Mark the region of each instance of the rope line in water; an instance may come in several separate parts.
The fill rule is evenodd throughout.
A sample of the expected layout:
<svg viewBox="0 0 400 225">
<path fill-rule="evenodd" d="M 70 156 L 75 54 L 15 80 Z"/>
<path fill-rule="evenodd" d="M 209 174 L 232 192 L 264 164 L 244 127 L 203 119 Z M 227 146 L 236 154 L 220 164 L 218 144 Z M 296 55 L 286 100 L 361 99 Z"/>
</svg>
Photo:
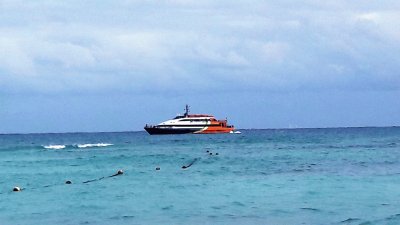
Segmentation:
<svg viewBox="0 0 400 225">
<path fill-rule="evenodd" d="M 81 182 L 84 184 L 88 183 L 102 180 L 106 178 L 109 178 L 117 176 L 124 174 L 123 170 L 118 170 L 115 174 L 105 177 L 104 176 L 99 178 L 85 181 Z M 188 164 L 181 167 L 182 169 L 186 169 L 190 167 L 196 162 L 199 160 L 200 160 L 200 158 L 196 158 Z M 21 188 L 17 186 L 13 188 L 12 192 L 19 192 L 23 190 L 25 190 L 28 188 Z M 62 184 L 49 184 L 51 185 L 46 185 L 42 187 L 44 188 L 51 187 L 60 185 Z M 72 184 L 72 181 L 68 180 L 64 183 L 67 184 Z M 33 187 L 31 188 L 28 189 L 34 190 L 40 188 L 38 187 Z M 208 155 L 212 155 L 212 154 L 209 150 L 205 151 L 210 154 Z M 156 170 L 160 170 L 160 167 L 156 167 Z M 4 194 L 8 192 L 0 192 L 0 194 Z M 217 155 L 218 155 L 218 153 L 214 154 Z"/>
<path fill-rule="evenodd" d="M 88 183 L 96 181 L 99 181 L 106 178 L 109 178 L 121 175 L 124 173 L 122 170 L 118 170 L 116 174 L 111 175 L 107 177 L 102 177 L 97 179 L 89 180 L 82 182 L 83 183 Z"/>
<path fill-rule="evenodd" d="M 106 177 L 102 177 L 97 179 L 90 180 L 82 182 L 83 184 L 87 183 L 101 180 L 107 178 L 109 178 L 117 176 L 124 174 L 123 170 L 118 170 L 117 173 L 114 174 Z M 19 192 L 23 190 L 28 189 L 26 188 L 21 188 L 17 186 L 13 188 L 11 192 Z M 41 188 L 44 188 L 51 187 L 60 185 L 62 184 L 49 184 L 51 185 L 46 185 Z M 71 184 L 73 183 L 69 180 L 68 180 L 64 183 L 67 184 Z M 39 187 L 31 187 L 33 188 L 29 188 L 31 190 L 39 189 Z M 0 191 L 0 194 L 7 193 L 5 192 L 1 193 Z"/>
<path fill-rule="evenodd" d="M 199 158 L 195 158 L 194 160 L 187 165 L 183 165 L 182 168 L 182 169 L 186 169 L 190 167 L 196 162 L 201 159 Z M 208 155 L 213 155 L 213 153 L 208 150 L 205 152 L 210 154 Z M 215 155 L 219 155 L 219 153 L 215 153 Z"/>
<path fill-rule="evenodd" d="M 199 160 L 199 158 L 195 158 L 194 160 L 187 165 L 182 166 L 182 169 L 186 169 L 193 165 L 195 162 Z"/>
</svg>

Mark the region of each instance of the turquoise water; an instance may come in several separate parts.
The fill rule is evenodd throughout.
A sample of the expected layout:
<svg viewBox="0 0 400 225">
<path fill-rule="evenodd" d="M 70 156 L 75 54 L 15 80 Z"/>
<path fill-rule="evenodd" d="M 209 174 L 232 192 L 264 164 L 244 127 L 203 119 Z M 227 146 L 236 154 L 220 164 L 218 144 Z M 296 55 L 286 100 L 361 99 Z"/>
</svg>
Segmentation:
<svg viewBox="0 0 400 225">
<path fill-rule="evenodd" d="M 21 224 L 237 224 L 400 224 L 400 128 L 344 128 L 340 129 L 249 130 L 242 130 L 242 134 L 151 136 L 144 132 L 0 135 L 0 225 Z M 23 188 L 22 192 L 11 192 L 14 186 Z M 123 175 L 111 177 L 119 169 L 124 171 Z M 65 180 L 71 180 L 72 184 L 66 185 Z M 181 167 L 193 163 L 188 169 Z M 94 182 L 82 183 L 90 180 Z"/>
</svg>

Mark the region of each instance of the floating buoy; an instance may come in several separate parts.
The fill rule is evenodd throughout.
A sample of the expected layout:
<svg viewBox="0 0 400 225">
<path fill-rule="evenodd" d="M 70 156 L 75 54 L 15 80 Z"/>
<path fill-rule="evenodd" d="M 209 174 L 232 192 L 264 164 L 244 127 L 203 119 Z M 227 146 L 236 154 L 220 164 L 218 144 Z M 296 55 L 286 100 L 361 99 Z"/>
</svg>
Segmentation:
<svg viewBox="0 0 400 225">
<path fill-rule="evenodd" d="M 17 186 L 13 188 L 14 193 L 15 192 L 17 192 L 21 191 L 21 188 Z"/>
<path fill-rule="evenodd" d="M 73 183 L 69 180 L 68 180 L 64 183 L 67 184 L 71 184 Z"/>
</svg>

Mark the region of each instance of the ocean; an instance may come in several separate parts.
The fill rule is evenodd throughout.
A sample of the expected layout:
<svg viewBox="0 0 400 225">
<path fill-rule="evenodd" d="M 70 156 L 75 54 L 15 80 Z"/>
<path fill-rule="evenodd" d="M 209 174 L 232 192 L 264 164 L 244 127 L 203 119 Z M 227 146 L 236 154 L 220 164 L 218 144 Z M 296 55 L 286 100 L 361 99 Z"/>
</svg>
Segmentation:
<svg viewBox="0 0 400 225">
<path fill-rule="evenodd" d="M 383 128 L 282 129 L 260 130 L 241 130 L 241 134 L 151 136 L 144 132 L 36 134 L 0 134 L 0 225 L 101 224 L 279 224 L 400 224 L 400 127 Z M 15 186 L 22 188 L 20 192 L 12 192 Z M 119 170 L 124 170 L 122 175 L 113 176 Z"/>
</svg>

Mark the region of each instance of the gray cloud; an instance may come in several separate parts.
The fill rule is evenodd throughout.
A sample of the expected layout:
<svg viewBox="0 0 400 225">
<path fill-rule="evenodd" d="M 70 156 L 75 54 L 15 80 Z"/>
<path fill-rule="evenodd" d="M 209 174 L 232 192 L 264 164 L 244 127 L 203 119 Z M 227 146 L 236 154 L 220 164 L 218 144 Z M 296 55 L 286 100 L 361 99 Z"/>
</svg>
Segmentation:
<svg viewBox="0 0 400 225">
<path fill-rule="evenodd" d="M 71 1 L 65 2 L 43 1 L 1 1 L 0 6 L 0 51 L 0 86 L 3 92 L 19 92 L 23 90 L 39 92 L 117 90 L 126 91 L 146 91 L 151 86 L 161 90 L 202 89 L 258 89 L 282 90 L 295 88 L 396 89 L 400 88 L 400 80 L 398 72 L 400 43 L 400 5 L 395 1 L 388 0 L 377 3 L 360 1 L 278 1 L 238 1 L 233 3 L 228 1 L 127 1 L 111 2 Z"/>
</svg>

